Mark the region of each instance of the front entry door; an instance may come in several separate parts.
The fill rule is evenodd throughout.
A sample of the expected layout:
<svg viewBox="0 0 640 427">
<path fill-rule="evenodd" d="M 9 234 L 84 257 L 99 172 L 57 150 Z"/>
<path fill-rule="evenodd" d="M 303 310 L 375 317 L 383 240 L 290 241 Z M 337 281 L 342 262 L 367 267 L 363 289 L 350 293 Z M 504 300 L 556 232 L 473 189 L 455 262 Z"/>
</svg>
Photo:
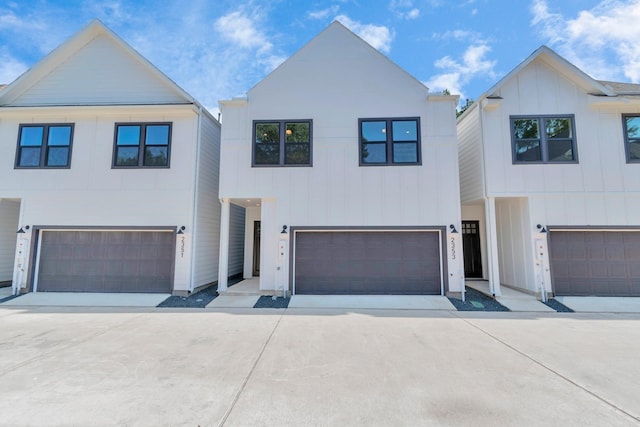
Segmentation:
<svg viewBox="0 0 640 427">
<path fill-rule="evenodd" d="M 253 248 L 253 273 L 252 271 L 253 276 L 260 276 L 260 237 L 261 221 L 254 221 L 254 225 Z"/>
<path fill-rule="evenodd" d="M 480 236 L 479 221 L 462 221 L 463 248 L 464 262 L 464 269 L 465 277 L 470 278 L 482 278 L 482 271 L 481 248 Z"/>
</svg>

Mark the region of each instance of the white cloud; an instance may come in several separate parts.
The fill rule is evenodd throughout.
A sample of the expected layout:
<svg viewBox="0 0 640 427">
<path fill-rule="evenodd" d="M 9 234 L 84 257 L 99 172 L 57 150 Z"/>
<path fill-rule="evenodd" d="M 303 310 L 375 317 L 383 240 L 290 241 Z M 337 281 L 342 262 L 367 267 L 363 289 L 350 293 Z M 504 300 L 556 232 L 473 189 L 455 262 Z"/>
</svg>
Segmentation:
<svg viewBox="0 0 640 427">
<path fill-rule="evenodd" d="M 215 28 L 223 37 L 239 46 L 239 47 L 252 49 L 255 48 L 260 52 L 268 52 L 273 48 L 273 44 L 268 39 L 266 35 L 258 29 L 254 19 L 240 11 L 235 11 L 221 17 L 215 21 Z"/>
<path fill-rule="evenodd" d="M 437 69 L 443 70 L 443 72 L 432 77 L 425 83 L 430 89 L 431 92 L 437 92 L 445 89 L 449 90 L 451 94 L 459 94 L 464 100 L 464 94 L 463 87 L 475 77 L 485 75 L 491 78 L 495 77 L 494 67 L 497 61 L 487 59 L 487 55 L 491 49 L 486 43 L 480 43 L 469 46 L 465 51 L 460 59 L 454 59 L 449 56 L 442 57 L 434 64 Z"/>
<path fill-rule="evenodd" d="M 389 5 L 389 9 L 400 18 L 409 20 L 416 19 L 420 16 L 420 9 L 414 6 L 414 0 L 392 0 Z"/>
<path fill-rule="evenodd" d="M 12 82 L 27 70 L 28 66 L 24 63 L 11 55 L 5 48 L 1 48 L 0 51 L 0 84 L 8 84 Z"/>
<path fill-rule="evenodd" d="M 580 11 L 575 18 L 569 19 L 550 10 L 546 0 L 534 0 L 531 7 L 532 16 L 531 25 L 538 28 L 541 35 L 547 43 L 570 61 L 589 74 L 602 79 L 618 79 L 625 78 L 634 82 L 640 82 L 640 24 L 640 0 L 603 0 L 595 8 Z"/>
<path fill-rule="evenodd" d="M 339 7 L 338 5 L 334 5 L 332 6 L 321 10 L 311 11 L 307 12 L 307 17 L 310 19 L 317 20 L 321 20 L 326 18 L 329 16 L 334 15 L 339 12 Z"/>
<path fill-rule="evenodd" d="M 369 24 L 363 24 L 357 21 L 351 19 L 345 15 L 340 15 L 335 18 L 375 48 L 385 53 L 389 53 L 394 36 L 393 32 L 388 27 Z"/>
</svg>

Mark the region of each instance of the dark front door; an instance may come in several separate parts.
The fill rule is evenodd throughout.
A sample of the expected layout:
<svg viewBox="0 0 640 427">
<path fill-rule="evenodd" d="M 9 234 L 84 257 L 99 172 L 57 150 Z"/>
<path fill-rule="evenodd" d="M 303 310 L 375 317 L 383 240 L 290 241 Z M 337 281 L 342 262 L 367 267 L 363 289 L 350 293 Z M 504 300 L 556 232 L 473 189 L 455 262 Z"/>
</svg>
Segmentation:
<svg viewBox="0 0 640 427">
<path fill-rule="evenodd" d="M 481 249 L 480 234 L 479 221 L 463 221 L 462 224 L 463 248 L 464 262 L 464 269 L 465 277 L 472 278 L 482 278 L 482 270 Z"/>
<path fill-rule="evenodd" d="M 253 248 L 253 273 L 252 271 L 253 276 L 259 276 L 260 272 L 260 237 L 261 221 L 254 221 L 254 225 Z"/>
</svg>

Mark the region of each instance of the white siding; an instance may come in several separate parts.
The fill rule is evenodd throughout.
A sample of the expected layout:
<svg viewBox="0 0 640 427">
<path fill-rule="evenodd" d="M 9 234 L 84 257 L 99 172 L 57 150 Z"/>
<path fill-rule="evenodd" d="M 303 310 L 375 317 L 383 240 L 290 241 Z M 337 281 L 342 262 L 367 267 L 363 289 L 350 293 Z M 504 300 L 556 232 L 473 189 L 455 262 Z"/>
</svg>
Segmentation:
<svg viewBox="0 0 640 427">
<path fill-rule="evenodd" d="M 220 154 L 220 125 L 209 117 L 203 114 L 201 118 L 201 137 L 199 153 L 197 157 L 199 163 L 197 181 L 195 230 L 196 234 L 194 248 L 194 265 L 193 288 L 215 282 L 218 277 L 218 265 L 221 209 L 218 194 Z"/>
<path fill-rule="evenodd" d="M 33 226 L 103 227 L 108 226 L 137 227 L 175 227 L 183 225 L 192 231 L 195 152 L 197 129 L 197 116 L 191 107 L 169 107 L 163 108 L 139 109 L 103 107 L 95 107 L 72 110 L 28 109 L 3 113 L 3 119 L 0 123 L 0 152 L 9 154 L 0 157 L 0 196 L 22 199 L 21 222 Z M 151 122 L 172 122 L 170 168 L 152 169 L 112 169 L 115 122 Z M 71 163 L 70 169 L 14 169 L 17 136 L 20 123 L 57 123 L 75 123 Z M 181 290 L 187 277 L 176 282 Z M 190 260 L 191 253 L 186 253 L 184 261 Z M 212 262 L 216 265 L 217 257 Z"/>
<path fill-rule="evenodd" d="M 446 226 L 460 222 L 459 180 L 455 120 L 455 97 L 428 97 L 426 88 L 358 38 L 332 26 L 297 53 L 250 91 L 247 102 L 235 101 L 222 103 L 223 123 L 220 198 L 269 198 L 274 201 L 262 204 L 262 255 L 261 286 L 275 286 L 269 270 L 276 258 L 277 236 L 282 225 L 295 226 Z M 358 118 L 421 117 L 422 165 L 400 166 L 359 166 Z M 294 119 L 313 119 L 313 167 L 252 167 L 252 122 L 263 119 L 281 120 Z M 459 266 L 448 265 L 455 272 Z M 264 215 L 267 206 L 269 218 Z"/>
<path fill-rule="evenodd" d="M 522 198 L 496 199 L 496 210 L 500 267 L 500 283 L 513 287 L 531 290 L 535 290 L 535 274 L 533 268 L 533 244 L 531 227 L 529 218 L 528 203 L 527 199 Z"/>
<path fill-rule="evenodd" d="M 493 197 L 532 194 L 563 194 L 617 192 L 640 192 L 640 168 L 626 163 L 621 116 L 623 112 L 640 112 L 640 107 L 589 107 L 589 96 L 581 87 L 547 65 L 541 60 L 535 60 L 500 89 L 502 99 L 499 107 L 491 111 L 485 110 L 483 115 L 485 148 L 486 152 L 487 194 Z M 548 115 L 553 114 L 575 114 L 576 141 L 579 164 L 512 164 L 510 122 L 510 115 Z"/>
<path fill-rule="evenodd" d="M 459 153 L 460 182 L 461 202 L 464 203 L 476 200 L 482 198 L 484 194 L 483 171 L 483 165 L 481 115 L 481 109 L 479 105 L 470 110 L 458 124 L 457 129 Z"/>
<path fill-rule="evenodd" d="M 231 277 L 243 273 L 244 252 L 245 236 L 245 209 L 240 206 L 232 204 L 230 211 L 229 256 L 228 276 Z"/>
<path fill-rule="evenodd" d="M 0 282 L 8 281 L 12 281 L 16 247 L 16 232 L 19 227 L 19 220 L 20 202 L 4 199 L 0 199 Z"/>
<path fill-rule="evenodd" d="M 157 76 L 150 74 L 147 65 L 124 50 L 106 35 L 98 35 L 52 72 L 41 79 L 11 103 L 16 106 L 35 105 L 115 104 L 148 104 L 185 102 L 183 95 Z"/>
</svg>

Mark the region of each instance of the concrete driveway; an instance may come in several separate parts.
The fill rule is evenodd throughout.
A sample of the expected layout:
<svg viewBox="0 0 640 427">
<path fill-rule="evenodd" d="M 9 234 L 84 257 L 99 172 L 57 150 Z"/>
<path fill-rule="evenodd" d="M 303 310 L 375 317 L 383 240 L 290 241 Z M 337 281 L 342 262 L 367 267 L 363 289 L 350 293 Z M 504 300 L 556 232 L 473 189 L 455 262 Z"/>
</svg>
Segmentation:
<svg viewBox="0 0 640 427">
<path fill-rule="evenodd" d="M 640 362 L 640 314 L 503 313 L 405 310 L 273 309 L 175 309 L 36 308 L 0 307 L 0 426 L 42 425 L 257 426 L 551 426 L 631 426 L 640 424 Z"/>
</svg>

